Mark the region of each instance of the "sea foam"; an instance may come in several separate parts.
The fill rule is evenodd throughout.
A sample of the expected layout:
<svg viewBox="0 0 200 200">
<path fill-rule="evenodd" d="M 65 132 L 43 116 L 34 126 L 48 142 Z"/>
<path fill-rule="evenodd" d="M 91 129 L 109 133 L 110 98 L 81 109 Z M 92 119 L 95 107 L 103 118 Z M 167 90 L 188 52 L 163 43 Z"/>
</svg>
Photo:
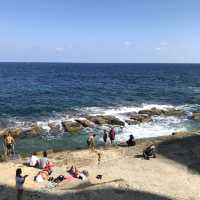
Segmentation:
<svg viewBox="0 0 200 200">
<path fill-rule="evenodd" d="M 190 115 L 193 109 L 194 105 L 190 106 L 191 105 L 183 105 L 175 107 L 176 106 L 168 105 L 146 104 L 142 104 L 139 106 L 127 106 L 105 107 L 107 108 L 99 107 L 85 107 L 77 109 L 77 112 L 74 117 L 70 117 L 67 113 L 54 113 L 53 117 L 48 118 L 44 120 L 34 121 L 36 122 L 22 121 L 15 119 L 17 118 L 12 118 L 12 123 L 17 127 L 21 127 L 25 129 L 33 123 L 37 124 L 37 125 L 42 127 L 46 132 L 43 136 L 43 138 L 54 139 L 58 138 L 51 132 L 50 134 L 50 128 L 47 124 L 53 123 L 60 126 L 60 132 L 63 133 L 64 131 L 62 128 L 62 121 L 68 120 L 70 121 L 74 121 L 79 118 L 84 120 L 84 117 L 80 117 L 80 115 L 88 114 L 91 115 L 112 115 L 116 117 L 125 122 L 125 126 L 122 130 L 120 127 L 115 127 L 118 133 L 115 139 L 120 142 L 127 139 L 131 133 L 137 138 L 155 137 L 156 136 L 168 135 L 176 131 L 184 131 L 188 129 L 184 126 L 184 122 L 188 120 L 187 116 L 179 118 L 175 117 L 154 117 L 152 121 L 147 123 L 143 123 L 136 125 L 129 125 L 124 121 L 128 119 L 127 113 L 136 112 L 143 109 L 149 109 L 153 108 L 164 109 L 174 108 L 186 111 L 188 116 Z M 105 125 L 103 126 L 96 126 L 94 131 L 98 134 L 102 134 L 104 129 L 109 130 L 111 127 L 111 125 Z M 90 129 L 85 129 L 85 133 L 89 132 L 92 130 Z M 58 134 L 59 139 L 62 134 Z"/>
</svg>

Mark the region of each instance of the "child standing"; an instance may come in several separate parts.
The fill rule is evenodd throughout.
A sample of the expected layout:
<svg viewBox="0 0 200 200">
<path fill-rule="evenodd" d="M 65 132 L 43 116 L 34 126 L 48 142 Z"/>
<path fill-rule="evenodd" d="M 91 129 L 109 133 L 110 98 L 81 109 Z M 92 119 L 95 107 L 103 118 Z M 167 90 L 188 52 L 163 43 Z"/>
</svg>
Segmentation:
<svg viewBox="0 0 200 200">
<path fill-rule="evenodd" d="M 21 176 L 22 172 L 21 168 L 18 168 L 16 171 L 16 182 L 17 196 L 17 200 L 22 200 L 23 196 L 23 190 L 24 192 L 23 185 L 24 184 L 26 177 L 29 175 L 22 176 L 22 174 Z"/>
</svg>

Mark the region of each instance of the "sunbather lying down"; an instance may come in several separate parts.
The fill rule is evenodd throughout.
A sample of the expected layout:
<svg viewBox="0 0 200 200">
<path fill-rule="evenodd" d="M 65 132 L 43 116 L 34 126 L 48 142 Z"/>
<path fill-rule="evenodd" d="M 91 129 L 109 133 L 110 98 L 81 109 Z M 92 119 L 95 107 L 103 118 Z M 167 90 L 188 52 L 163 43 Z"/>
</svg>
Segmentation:
<svg viewBox="0 0 200 200">
<path fill-rule="evenodd" d="M 52 172 L 50 168 L 44 168 L 43 170 L 39 171 L 37 175 L 34 177 L 34 181 L 39 182 L 37 183 L 42 182 L 44 182 L 42 181 L 48 180 L 48 179 Z"/>
<path fill-rule="evenodd" d="M 86 179 L 89 175 L 88 171 L 84 170 L 80 172 L 77 168 L 76 166 L 71 166 L 71 167 L 68 171 L 68 173 L 72 175 L 73 177 L 84 180 L 85 179 Z"/>
<path fill-rule="evenodd" d="M 58 184 L 65 180 L 66 181 L 71 181 L 77 178 L 83 180 L 85 180 L 88 176 L 89 175 L 87 171 L 85 170 L 84 169 L 81 173 L 75 166 L 72 166 L 68 172 L 70 175 L 64 176 L 65 175 L 60 175 L 55 178 L 54 177 L 50 177 L 49 176 L 48 181 L 52 183 Z"/>
</svg>

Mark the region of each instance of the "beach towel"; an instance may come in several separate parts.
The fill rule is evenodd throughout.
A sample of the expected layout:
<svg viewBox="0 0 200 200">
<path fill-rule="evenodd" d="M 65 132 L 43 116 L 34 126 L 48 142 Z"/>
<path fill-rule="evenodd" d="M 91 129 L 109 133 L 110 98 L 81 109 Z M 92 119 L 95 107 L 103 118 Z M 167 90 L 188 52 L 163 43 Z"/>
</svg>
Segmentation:
<svg viewBox="0 0 200 200">
<path fill-rule="evenodd" d="M 77 178 L 72 177 L 74 176 L 69 175 L 68 176 L 64 176 L 64 177 L 63 181 L 59 182 L 53 182 L 55 181 L 51 182 L 48 182 L 48 185 L 44 188 L 49 189 L 56 187 L 60 185 L 62 185 L 67 182 L 70 182 L 76 179 Z M 62 176 L 61 174 L 59 177 Z"/>
<path fill-rule="evenodd" d="M 67 181 L 73 181 L 75 178 L 73 176 L 69 175 L 68 176 L 64 176 L 64 180 Z"/>
</svg>

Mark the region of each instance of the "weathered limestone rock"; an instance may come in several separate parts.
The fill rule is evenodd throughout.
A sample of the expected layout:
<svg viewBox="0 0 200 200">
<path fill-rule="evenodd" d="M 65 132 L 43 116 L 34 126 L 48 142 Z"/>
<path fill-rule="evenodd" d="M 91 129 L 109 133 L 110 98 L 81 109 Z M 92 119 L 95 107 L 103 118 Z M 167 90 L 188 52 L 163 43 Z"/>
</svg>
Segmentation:
<svg viewBox="0 0 200 200">
<path fill-rule="evenodd" d="M 22 134 L 22 129 L 20 128 L 4 128 L 6 129 L 1 129 L 0 132 L 0 136 L 2 136 L 6 135 L 11 134 L 11 136 L 16 137 L 20 136 L 21 132 Z"/>
<path fill-rule="evenodd" d="M 65 131 L 68 132 L 72 133 L 79 132 L 83 129 L 83 127 L 80 123 L 71 121 L 63 121 L 62 124 Z"/>
<path fill-rule="evenodd" d="M 192 113 L 192 117 L 190 117 L 194 120 L 200 120 L 200 112 L 196 112 L 198 111 Z"/>
<path fill-rule="evenodd" d="M 36 124 L 33 124 L 31 127 L 30 134 L 31 136 L 35 136 L 40 135 L 40 134 L 45 132 L 45 130 L 41 127 Z"/>
<path fill-rule="evenodd" d="M 36 124 L 34 124 L 29 128 L 27 129 L 22 131 L 20 135 L 21 137 L 32 136 L 37 136 L 45 132 L 45 130 L 41 127 Z"/>
<path fill-rule="evenodd" d="M 163 115 L 168 116 L 180 116 L 185 115 L 185 112 L 184 111 L 172 108 L 170 108 L 166 110 L 163 110 Z"/>
<path fill-rule="evenodd" d="M 86 119 L 76 119 L 75 121 L 79 123 L 84 127 L 94 127 L 94 123 Z"/>
<path fill-rule="evenodd" d="M 124 122 L 117 118 L 113 116 L 106 116 L 99 115 L 95 116 L 86 116 L 86 120 L 87 118 L 90 122 L 91 121 L 96 124 L 101 125 L 107 124 L 114 125 L 124 126 L 125 124 Z"/>
<path fill-rule="evenodd" d="M 174 108 L 169 108 L 165 110 L 161 109 L 153 108 L 151 109 L 145 110 L 141 110 L 137 113 L 142 114 L 146 114 L 150 116 L 158 116 L 162 115 L 167 116 L 179 116 L 184 115 L 184 112 L 180 110 L 178 110 Z"/>
<path fill-rule="evenodd" d="M 50 131 L 48 132 L 53 133 L 57 133 L 61 132 L 61 128 L 60 125 L 53 122 L 51 123 L 49 123 L 48 126 L 50 127 Z"/>
<path fill-rule="evenodd" d="M 149 110 L 141 110 L 137 113 L 139 114 L 143 114 L 151 116 L 158 116 L 162 114 L 163 114 L 163 110 L 155 108 L 153 108 Z"/>
<path fill-rule="evenodd" d="M 136 125 L 140 123 L 141 122 L 137 122 L 139 121 L 128 119 L 130 120 L 125 120 L 125 122 L 129 125 Z"/>
<path fill-rule="evenodd" d="M 140 123 L 146 123 L 152 121 L 152 119 L 150 115 L 146 114 L 139 114 L 135 115 L 131 115 L 130 118 L 131 120 L 136 122 L 137 124 Z"/>
</svg>

